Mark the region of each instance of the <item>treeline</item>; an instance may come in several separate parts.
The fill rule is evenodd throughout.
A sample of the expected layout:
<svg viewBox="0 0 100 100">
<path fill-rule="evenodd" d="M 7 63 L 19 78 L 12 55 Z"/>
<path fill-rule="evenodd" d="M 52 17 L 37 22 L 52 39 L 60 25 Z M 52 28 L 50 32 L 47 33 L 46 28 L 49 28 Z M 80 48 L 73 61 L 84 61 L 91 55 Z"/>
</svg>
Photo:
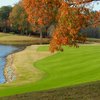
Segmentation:
<svg viewBox="0 0 100 100">
<path fill-rule="evenodd" d="M 100 26 L 96 27 L 87 27 L 86 29 L 82 29 L 81 32 L 81 34 L 85 35 L 86 37 L 93 38 L 100 38 Z"/>
<path fill-rule="evenodd" d="M 22 4 L 22 2 L 19 2 L 17 5 L 16 3 L 14 7 L 8 6 L 4 6 L 0 8 L 0 32 L 9 33 L 14 34 L 29 35 L 38 35 L 40 34 L 36 31 L 34 32 L 33 33 L 32 28 L 30 24 L 27 19 L 27 15 Z M 46 33 L 45 30 L 44 33 Z"/>
<path fill-rule="evenodd" d="M 91 25 L 86 27 L 85 29 L 81 29 L 79 33 L 80 34 L 81 34 L 89 38 L 100 38 L 100 22 L 99 24 L 95 26 L 91 24 Z M 91 14 L 95 15 L 93 16 L 95 17 L 90 19 L 90 23 L 91 23 L 95 20 L 93 19 L 96 19 L 96 16 L 95 16 L 97 12 L 95 11 L 91 11 Z M 100 18 L 99 19 L 100 21 Z"/>
<path fill-rule="evenodd" d="M 27 15 L 21 3 L 16 4 L 14 7 L 8 6 L 4 6 L 0 8 L 0 31 L 3 32 L 10 32 L 20 34 L 24 34 L 29 35 L 27 34 L 32 32 L 32 31 L 31 27 L 27 20 Z"/>
<path fill-rule="evenodd" d="M 10 33 L 14 34 L 29 35 L 39 35 L 39 32 L 37 30 L 33 32 L 33 30 L 31 25 L 28 21 L 28 17 L 24 9 L 22 2 L 20 1 L 19 3 L 14 5 L 14 7 L 8 6 L 4 6 L 0 8 L 0 32 Z M 83 29 L 81 30 L 81 34 L 84 34 L 88 37 L 96 38 L 100 38 L 100 27 L 95 27 L 97 28 L 91 27 L 86 28 L 88 29 Z M 55 28 L 53 24 L 54 24 L 54 23 L 50 25 L 49 26 L 42 30 L 45 37 L 46 36 L 51 36 L 52 34 L 52 32 L 54 29 Z"/>
</svg>

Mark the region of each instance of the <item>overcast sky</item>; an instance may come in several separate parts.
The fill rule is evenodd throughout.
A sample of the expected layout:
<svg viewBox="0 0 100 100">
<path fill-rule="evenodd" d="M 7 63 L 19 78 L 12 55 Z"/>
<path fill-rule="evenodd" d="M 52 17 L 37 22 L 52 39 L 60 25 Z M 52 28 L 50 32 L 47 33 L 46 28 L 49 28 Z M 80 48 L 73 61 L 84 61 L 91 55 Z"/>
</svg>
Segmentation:
<svg viewBox="0 0 100 100">
<path fill-rule="evenodd" d="M 0 7 L 3 6 L 9 5 L 13 5 L 17 3 L 19 0 L 0 0 Z"/>
<path fill-rule="evenodd" d="M 92 4 L 90 5 L 92 5 L 94 10 L 100 11 L 100 1 L 96 1 L 98 2 L 92 2 Z"/>
<path fill-rule="evenodd" d="M 8 5 L 12 5 L 16 4 L 19 0 L 0 0 L 0 7 L 3 6 Z M 94 10 L 100 10 L 100 1 L 96 2 L 91 4 L 93 5 L 94 3 Z"/>
</svg>

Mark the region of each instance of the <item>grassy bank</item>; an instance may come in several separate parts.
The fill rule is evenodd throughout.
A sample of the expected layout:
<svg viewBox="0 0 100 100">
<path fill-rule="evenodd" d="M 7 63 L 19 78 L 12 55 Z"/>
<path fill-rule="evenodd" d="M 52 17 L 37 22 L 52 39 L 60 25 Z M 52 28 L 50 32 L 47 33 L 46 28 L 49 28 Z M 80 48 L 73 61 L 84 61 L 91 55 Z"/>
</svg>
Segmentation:
<svg viewBox="0 0 100 100">
<path fill-rule="evenodd" d="M 11 44 L 15 45 L 18 44 L 16 45 L 20 44 L 18 45 L 25 44 L 27 45 L 28 44 L 39 44 L 40 42 L 40 38 L 38 37 L 31 36 L 33 37 L 25 36 L 17 35 L 5 33 L 0 33 L 0 44 Z M 45 43 L 49 43 L 49 39 L 45 38 L 44 37 L 42 42 Z"/>
<path fill-rule="evenodd" d="M 26 89 L 28 89 L 28 85 L 29 86 L 33 87 L 34 83 L 42 78 L 44 74 L 44 72 L 34 67 L 33 64 L 34 62 L 47 56 L 50 55 L 50 52 L 37 52 L 37 50 L 38 46 L 36 45 L 32 45 L 34 46 L 29 46 L 24 50 L 20 52 L 13 54 L 12 53 L 13 59 L 13 64 L 11 65 L 14 69 L 14 71 L 16 75 L 16 80 L 10 83 L 1 84 L 0 87 L 0 96 L 4 96 L 11 95 L 18 93 L 22 93 L 24 92 L 31 91 Z M 9 58 L 12 58 L 8 56 L 7 58 L 8 64 L 10 60 Z"/>
</svg>

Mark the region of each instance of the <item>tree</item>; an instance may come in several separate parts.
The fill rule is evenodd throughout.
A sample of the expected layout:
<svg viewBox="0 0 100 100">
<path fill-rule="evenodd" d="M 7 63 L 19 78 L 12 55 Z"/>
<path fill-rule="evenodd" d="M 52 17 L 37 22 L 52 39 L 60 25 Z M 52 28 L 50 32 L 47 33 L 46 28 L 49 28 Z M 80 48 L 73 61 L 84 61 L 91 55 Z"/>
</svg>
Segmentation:
<svg viewBox="0 0 100 100">
<path fill-rule="evenodd" d="M 98 24 L 100 27 L 100 16 L 99 18 L 100 14 L 100 11 L 97 11 L 93 13 L 90 13 L 91 15 L 90 21 L 92 25 L 93 23 L 93 25 L 95 28 Z"/>
<path fill-rule="evenodd" d="M 42 29 L 42 28 L 53 22 L 54 20 L 56 21 L 54 33 L 53 31 L 53 37 L 50 44 L 50 49 L 53 53 L 56 50 L 63 50 L 62 47 L 62 45 L 66 45 L 73 46 L 73 45 L 77 47 L 77 41 L 81 41 L 84 42 L 85 40 L 85 36 L 78 35 L 79 32 L 81 28 L 85 28 L 90 24 L 90 20 L 92 16 L 91 17 L 90 10 L 86 8 L 85 9 L 85 4 L 94 1 L 92 0 L 23 0 L 24 6 L 25 9 L 28 15 L 28 21 L 32 24 L 33 28 L 33 30 L 40 30 L 40 34 Z"/>
<path fill-rule="evenodd" d="M 41 43 L 42 41 L 42 30 L 47 27 L 49 27 L 47 26 L 53 23 L 54 23 L 56 17 L 57 11 L 58 7 L 59 9 L 60 4 L 59 0 L 23 0 L 24 7 L 28 15 L 28 20 L 31 24 L 33 29 L 33 31 L 39 31 L 40 35 Z"/>
<path fill-rule="evenodd" d="M 99 13 L 97 13 L 94 17 L 93 13 L 92 15 L 89 9 L 85 8 L 85 3 L 93 1 L 91 0 L 79 0 L 79 3 L 78 0 L 71 0 L 69 1 L 65 1 L 67 2 L 62 1 L 62 4 L 59 9 L 58 17 L 56 18 L 58 18 L 58 22 L 56 26 L 56 28 L 53 33 L 53 37 L 51 41 L 50 48 L 50 49 L 53 53 L 55 50 L 59 50 L 63 51 L 62 45 L 66 45 L 78 47 L 77 42 L 77 41 L 81 42 L 85 42 L 86 38 L 86 36 L 82 36 L 81 34 L 77 34 L 79 33 L 81 29 L 85 29 L 87 26 L 91 26 L 96 25 L 98 24 L 98 20 L 97 20 L 99 16 L 98 17 Z M 91 19 L 93 20 L 91 24 Z M 83 5 L 80 5 L 81 4 Z"/>
<path fill-rule="evenodd" d="M 8 27 L 9 27 L 9 18 L 8 20 L 10 12 L 12 11 L 12 7 L 10 6 L 4 6 L 0 8 L 0 26 L 2 31 L 5 32 L 6 32 Z"/>
<path fill-rule="evenodd" d="M 27 15 L 25 11 L 21 2 L 20 2 L 14 6 L 11 13 L 10 14 L 9 18 L 10 22 L 10 24 L 11 26 L 14 31 L 18 31 L 22 33 L 20 34 L 26 34 L 24 33 L 28 34 L 28 33 L 31 29 L 31 27 L 28 21 L 27 20 Z"/>
</svg>

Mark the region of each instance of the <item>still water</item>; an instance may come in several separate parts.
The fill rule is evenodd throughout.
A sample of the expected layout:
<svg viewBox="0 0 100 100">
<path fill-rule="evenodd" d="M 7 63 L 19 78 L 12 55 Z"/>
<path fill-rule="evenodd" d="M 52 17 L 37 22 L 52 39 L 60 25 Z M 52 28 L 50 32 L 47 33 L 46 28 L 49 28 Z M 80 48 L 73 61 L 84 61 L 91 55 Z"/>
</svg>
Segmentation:
<svg viewBox="0 0 100 100">
<path fill-rule="evenodd" d="M 0 84 L 5 82 L 4 72 L 4 68 L 6 63 L 6 56 L 12 53 L 17 50 L 18 50 L 18 47 L 12 46 L 0 45 Z"/>
</svg>

